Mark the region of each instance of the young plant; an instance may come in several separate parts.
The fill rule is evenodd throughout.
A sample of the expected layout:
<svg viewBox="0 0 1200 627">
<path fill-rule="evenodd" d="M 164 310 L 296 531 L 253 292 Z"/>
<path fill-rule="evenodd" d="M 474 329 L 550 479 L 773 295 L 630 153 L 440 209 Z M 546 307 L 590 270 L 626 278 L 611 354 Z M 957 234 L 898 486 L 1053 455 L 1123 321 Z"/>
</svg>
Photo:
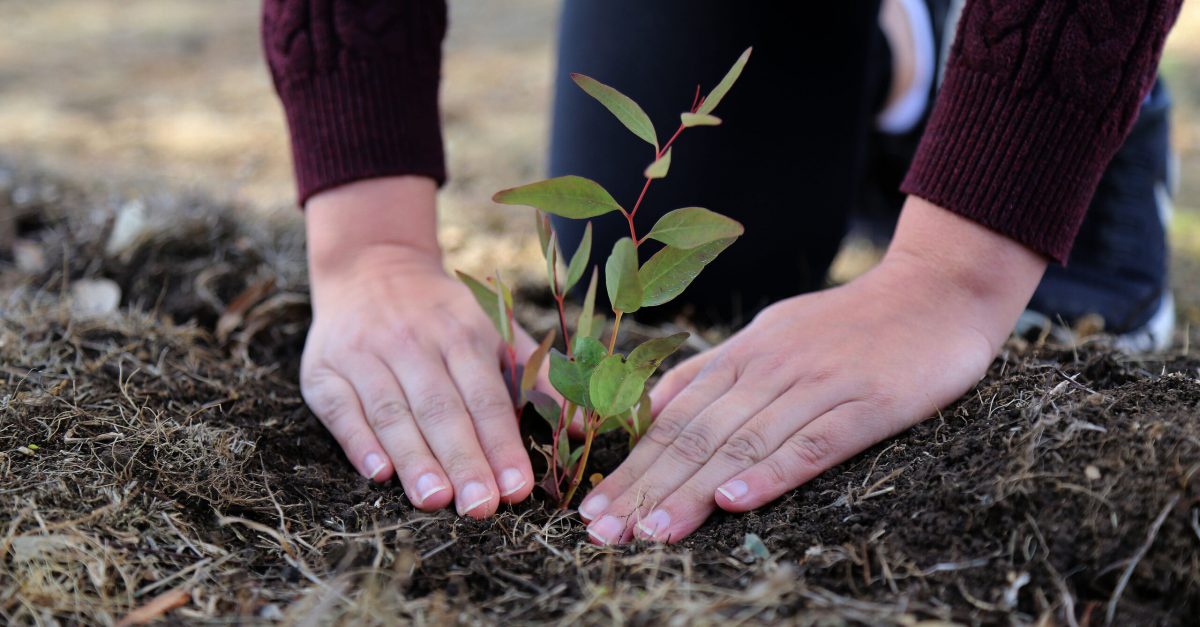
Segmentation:
<svg viewBox="0 0 1200 627">
<path fill-rule="evenodd" d="M 513 308 L 511 292 L 498 275 L 483 282 L 458 272 L 490 317 L 508 346 L 510 385 L 518 409 L 529 403 L 549 424 L 553 435 L 550 443 L 533 447 L 547 458 L 548 470 L 540 485 L 565 509 L 584 478 L 590 451 L 597 435 L 620 429 L 628 432 L 631 448 L 649 427 L 651 410 L 646 383 L 664 359 L 686 342 L 687 332 L 649 340 L 625 355 L 615 351 L 622 317 L 649 306 L 662 305 L 680 295 L 699 273 L 743 232 L 742 224 L 702 207 L 684 207 L 665 214 L 641 237 L 634 220 L 652 182 L 669 175 L 673 143 L 686 128 L 721 124 L 713 112 L 743 71 L 752 50 L 748 48 L 707 96 L 701 98 L 698 85 L 691 108 L 680 114 L 680 125 L 662 146 L 648 116 L 637 103 L 613 88 L 582 74 L 571 74 L 576 84 L 610 111 L 632 133 L 653 147 L 653 157 L 643 171 L 645 185 L 629 210 L 620 204 L 597 182 L 578 176 L 563 176 L 500 191 L 493 198 L 498 203 L 535 207 L 537 228 L 546 263 L 549 286 L 557 307 L 564 352 L 552 347 L 556 333 L 552 331 L 522 367 L 517 366 L 513 344 Z M 607 317 L 594 314 L 598 271 L 593 267 L 581 312 L 571 334 L 565 314 L 565 297 L 586 274 L 592 246 L 592 229 L 589 221 L 580 245 L 568 262 L 559 258 L 557 237 L 547 214 L 584 220 L 614 212 L 622 213 L 629 225 L 629 236 L 616 241 L 604 266 L 605 283 L 614 318 L 606 344 L 600 341 Z M 548 355 L 550 382 L 566 401 L 563 405 L 533 389 L 538 371 Z M 638 249 L 649 238 L 665 245 L 643 264 L 639 264 Z M 566 430 L 572 421 L 578 421 L 583 430 L 583 444 L 573 448 Z"/>
</svg>

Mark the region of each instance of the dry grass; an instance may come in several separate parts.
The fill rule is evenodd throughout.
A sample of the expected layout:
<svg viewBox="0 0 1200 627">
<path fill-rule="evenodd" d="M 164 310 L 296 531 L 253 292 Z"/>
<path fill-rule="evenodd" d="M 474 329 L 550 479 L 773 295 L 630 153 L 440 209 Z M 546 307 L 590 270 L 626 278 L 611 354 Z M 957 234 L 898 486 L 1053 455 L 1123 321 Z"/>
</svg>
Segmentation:
<svg viewBox="0 0 1200 627">
<path fill-rule="evenodd" d="M 717 516 L 693 537 L 674 547 L 595 548 L 586 542 L 582 524 L 535 501 L 483 522 L 414 511 L 395 484 L 376 488 L 357 476 L 301 402 L 293 372 L 307 321 L 301 244 L 296 231 L 242 223 L 204 198 L 146 193 L 146 230 L 124 251 L 104 253 L 111 222 L 95 222 L 94 208 L 107 199 L 48 176 L 16 173 L 0 202 L 25 189 L 24 237 L 38 245 L 42 267 L 0 272 L 0 513 L 0 620 L 8 624 L 115 623 L 123 617 L 164 614 L 177 622 L 310 624 L 479 623 L 678 623 L 913 624 L 933 620 L 961 623 L 1102 624 L 1110 606 L 1118 623 L 1186 624 L 1200 609 L 1200 422 L 1200 362 L 1179 355 L 1163 361 L 1130 360 L 1095 343 L 1065 351 L 1015 342 L 973 393 L 944 414 L 838 468 L 763 510 L 744 516 Z M 121 310 L 91 318 L 72 311 L 70 283 L 112 279 L 123 291 Z M 614 442 L 598 451 L 597 464 L 612 467 L 622 448 Z M 537 326 L 543 312 L 528 311 L 526 320 Z M 229 338 L 217 339 L 222 318 Z"/>
</svg>

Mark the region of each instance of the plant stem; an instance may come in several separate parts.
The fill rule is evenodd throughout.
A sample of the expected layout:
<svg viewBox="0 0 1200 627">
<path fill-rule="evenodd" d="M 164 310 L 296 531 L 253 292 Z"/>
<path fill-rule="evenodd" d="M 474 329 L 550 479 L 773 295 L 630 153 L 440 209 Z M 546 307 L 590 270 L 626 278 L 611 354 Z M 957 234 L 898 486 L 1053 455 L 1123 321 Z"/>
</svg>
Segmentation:
<svg viewBox="0 0 1200 627">
<path fill-rule="evenodd" d="M 583 451 L 577 465 L 576 471 L 570 482 L 568 491 L 563 499 L 560 503 L 560 509 L 566 509 L 569 505 L 576 491 L 582 480 L 589 456 L 594 436 L 597 430 L 598 425 L 593 425 L 594 417 L 594 413 L 589 413 L 586 417 L 586 422 L 587 426 L 585 438 L 583 445 Z"/>
<path fill-rule="evenodd" d="M 617 336 L 620 324 L 623 314 L 620 310 L 615 310 L 615 318 L 610 337 L 608 349 L 608 354 L 611 355 L 614 353 Z"/>
</svg>

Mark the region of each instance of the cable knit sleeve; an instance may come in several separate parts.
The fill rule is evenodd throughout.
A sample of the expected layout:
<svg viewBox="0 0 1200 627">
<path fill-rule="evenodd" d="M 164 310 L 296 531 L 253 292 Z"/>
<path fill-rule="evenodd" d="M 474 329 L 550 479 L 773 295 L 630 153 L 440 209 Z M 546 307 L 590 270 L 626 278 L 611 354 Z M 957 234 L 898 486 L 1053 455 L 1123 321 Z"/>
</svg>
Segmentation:
<svg viewBox="0 0 1200 627">
<path fill-rule="evenodd" d="M 445 171 L 438 102 L 442 44 L 447 24 L 446 6 L 442 0 L 263 0 L 262 37 L 266 58 L 287 118 L 300 205 L 318 191 L 356 180 L 385 175 L 420 174 L 445 182 Z"/>
<path fill-rule="evenodd" d="M 1182 0 L 969 0 L 965 6 L 937 103 L 901 190 L 921 197 L 993 229 L 1063 264 L 1103 171 L 1131 128 L 1140 104 L 1151 87 L 1168 30 L 1176 18 Z"/>
</svg>

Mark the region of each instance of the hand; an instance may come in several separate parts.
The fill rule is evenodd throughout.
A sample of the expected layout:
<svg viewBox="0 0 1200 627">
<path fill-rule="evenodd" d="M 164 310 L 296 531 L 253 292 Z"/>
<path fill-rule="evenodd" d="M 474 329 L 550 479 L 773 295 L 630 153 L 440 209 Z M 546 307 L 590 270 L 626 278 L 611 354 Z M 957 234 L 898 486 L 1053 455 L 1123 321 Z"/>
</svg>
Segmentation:
<svg viewBox="0 0 1200 627">
<path fill-rule="evenodd" d="M 913 425 L 966 393 L 983 375 L 1036 286 L 1047 263 L 1041 257 L 1006 238 L 919 199 L 910 199 L 887 257 L 875 270 L 842 287 L 780 301 L 760 313 L 747 327 L 716 348 L 687 361 L 665 375 L 651 395 L 658 418 L 628 458 L 587 497 L 580 508 L 594 542 L 606 544 L 641 538 L 675 542 L 698 528 L 716 507 L 737 513 L 760 507 L 861 451 Z"/>
<path fill-rule="evenodd" d="M 518 502 L 530 495 L 534 482 L 528 454 L 521 441 L 513 404 L 500 371 L 504 350 L 500 337 L 467 288 L 444 272 L 434 234 L 434 184 L 428 179 L 407 177 L 358 182 L 314 197 L 306 207 L 314 316 L 302 357 L 301 386 L 304 399 L 337 440 L 359 473 L 380 483 L 397 474 L 411 502 L 426 511 L 442 508 L 454 500 L 459 514 L 480 518 L 494 514 L 500 502 Z M 518 359 L 524 361 L 537 345 L 525 332 L 517 330 Z"/>
</svg>

